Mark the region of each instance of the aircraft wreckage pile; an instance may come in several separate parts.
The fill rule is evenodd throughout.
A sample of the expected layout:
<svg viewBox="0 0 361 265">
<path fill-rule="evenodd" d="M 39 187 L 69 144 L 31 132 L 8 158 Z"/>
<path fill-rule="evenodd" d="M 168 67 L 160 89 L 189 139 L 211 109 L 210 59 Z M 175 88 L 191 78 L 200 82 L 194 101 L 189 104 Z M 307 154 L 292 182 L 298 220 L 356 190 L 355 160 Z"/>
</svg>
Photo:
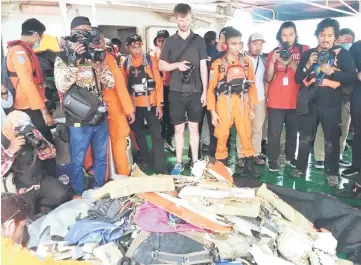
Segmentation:
<svg viewBox="0 0 361 265">
<path fill-rule="evenodd" d="M 173 178 L 173 176 L 161 175 L 148 176 L 135 165 L 131 177 L 110 181 L 102 188 L 85 192 L 82 199 L 68 202 L 32 223 L 29 227 L 30 238 L 29 247 L 41 257 L 51 256 L 57 260 L 72 259 L 82 259 L 109 265 L 174 264 L 186 265 L 201 264 L 225 264 L 229 263 L 243 265 L 251 264 L 266 265 L 319 265 L 352 264 L 352 262 L 337 259 L 336 253 L 337 241 L 329 231 L 317 231 L 311 222 L 272 192 L 264 185 L 257 189 L 245 188 L 236 188 L 229 169 L 216 160 L 209 159 L 197 162 L 192 170 L 192 177 Z"/>
</svg>

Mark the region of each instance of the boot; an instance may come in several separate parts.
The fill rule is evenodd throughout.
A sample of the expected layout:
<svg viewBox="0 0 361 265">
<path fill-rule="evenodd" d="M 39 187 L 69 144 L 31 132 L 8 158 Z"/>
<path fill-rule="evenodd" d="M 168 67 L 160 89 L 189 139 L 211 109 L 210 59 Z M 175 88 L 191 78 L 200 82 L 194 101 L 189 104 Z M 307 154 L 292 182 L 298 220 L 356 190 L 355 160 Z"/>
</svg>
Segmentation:
<svg viewBox="0 0 361 265">
<path fill-rule="evenodd" d="M 259 170 L 255 167 L 254 162 L 254 161 L 253 157 L 248 157 L 244 158 L 244 171 L 249 177 L 254 178 L 260 178 L 260 174 Z"/>
</svg>

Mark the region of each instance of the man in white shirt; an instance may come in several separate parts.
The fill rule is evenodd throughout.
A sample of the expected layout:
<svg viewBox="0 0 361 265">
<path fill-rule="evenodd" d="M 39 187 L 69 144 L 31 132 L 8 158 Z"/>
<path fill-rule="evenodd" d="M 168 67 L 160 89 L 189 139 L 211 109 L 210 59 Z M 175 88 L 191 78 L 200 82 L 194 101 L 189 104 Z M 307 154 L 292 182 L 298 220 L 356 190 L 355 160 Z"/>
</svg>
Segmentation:
<svg viewBox="0 0 361 265">
<path fill-rule="evenodd" d="M 261 150 L 263 127 L 265 120 L 266 112 L 265 87 L 265 83 L 266 59 L 262 53 L 263 45 L 265 41 L 263 37 L 260 33 L 255 33 L 250 36 L 248 41 L 248 45 L 249 51 L 244 54 L 252 61 L 256 79 L 256 85 L 259 103 L 255 105 L 255 117 L 252 121 L 252 142 L 254 147 L 256 151 L 255 158 L 255 163 L 259 165 L 265 165 L 265 157 L 262 155 Z M 243 159 L 241 155 L 242 146 L 237 136 L 237 152 L 239 160 L 238 164 L 240 167 L 244 167 L 244 163 Z"/>
</svg>

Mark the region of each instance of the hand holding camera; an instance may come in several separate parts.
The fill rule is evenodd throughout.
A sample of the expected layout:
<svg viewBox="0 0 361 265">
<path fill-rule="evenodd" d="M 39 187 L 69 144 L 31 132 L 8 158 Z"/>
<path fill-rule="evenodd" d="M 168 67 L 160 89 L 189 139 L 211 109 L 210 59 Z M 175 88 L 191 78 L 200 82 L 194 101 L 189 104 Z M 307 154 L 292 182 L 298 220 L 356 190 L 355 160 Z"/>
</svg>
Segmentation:
<svg viewBox="0 0 361 265">
<path fill-rule="evenodd" d="M 81 55 L 85 53 L 86 51 L 86 47 L 82 44 L 78 42 L 76 43 L 75 44 L 73 48 L 74 51 L 77 55 Z"/>
<path fill-rule="evenodd" d="M 24 136 L 18 136 L 10 141 L 10 145 L 7 150 L 11 155 L 13 155 L 20 151 L 23 146 L 24 146 L 26 142 Z"/>
<path fill-rule="evenodd" d="M 307 63 L 306 65 L 306 69 L 310 69 L 312 66 L 314 64 L 318 62 L 318 53 L 316 52 L 312 52 L 314 53 L 311 53 Z"/>
<path fill-rule="evenodd" d="M 179 62 L 178 64 L 178 68 L 181 72 L 188 71 L 186 70 L 190 69 L 189 63 L 190 64 L 188 61 L 181 61 L 183 62 Z"/>
<path fill-rule="evenodd" d="M 272 57 L 272 64 L 276 63 L 279 59 L 280 61 L 280 52 L 279 54 L 280 51 L 279 50 L 275 50 L 275 51 Z"/>
</svg>

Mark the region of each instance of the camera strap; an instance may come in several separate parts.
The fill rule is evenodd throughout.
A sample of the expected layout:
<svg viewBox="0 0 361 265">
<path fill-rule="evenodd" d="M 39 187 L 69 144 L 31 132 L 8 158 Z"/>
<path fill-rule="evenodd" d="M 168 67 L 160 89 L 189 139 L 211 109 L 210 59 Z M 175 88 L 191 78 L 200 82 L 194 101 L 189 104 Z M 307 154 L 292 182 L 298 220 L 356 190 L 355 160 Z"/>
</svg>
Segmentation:
<svg viewBox="0 0 361 265">
<path fill-rule="evenodd" d="M 195 34 L 194 32 L 194 34 L 183 47 L 176 57 L 175 56 L 174 60 L 171 60 L 171 63 L 174 63 L 179 61 L 186 51 L 191 45 L 195 40 L 198 34 Z M 186 97 L 191 96 L 194 92 L 194 90 L 187 92 L 182 92 L 180 93 L 182 97 Z"/>
<path fill-rule="evenodd" d="M 190 47 L 190 46 L 195 40 L 198 34 L 195 34 L 194 32 L 194 34 L 183 47 L 176 57 L 172 60 L 170 61 L 171 63 L 178 62 L 180 59 L 184 54 L 188 47 Z"/>
<path fill-rule="evenodd" d="M 93 67 L 92 70 L 95 81 L 95 85 L 98 95 L 98 97 L 101 97 L 100 88 L 99 90 L 99 85 L 96 73 Z"/>
</svg>

